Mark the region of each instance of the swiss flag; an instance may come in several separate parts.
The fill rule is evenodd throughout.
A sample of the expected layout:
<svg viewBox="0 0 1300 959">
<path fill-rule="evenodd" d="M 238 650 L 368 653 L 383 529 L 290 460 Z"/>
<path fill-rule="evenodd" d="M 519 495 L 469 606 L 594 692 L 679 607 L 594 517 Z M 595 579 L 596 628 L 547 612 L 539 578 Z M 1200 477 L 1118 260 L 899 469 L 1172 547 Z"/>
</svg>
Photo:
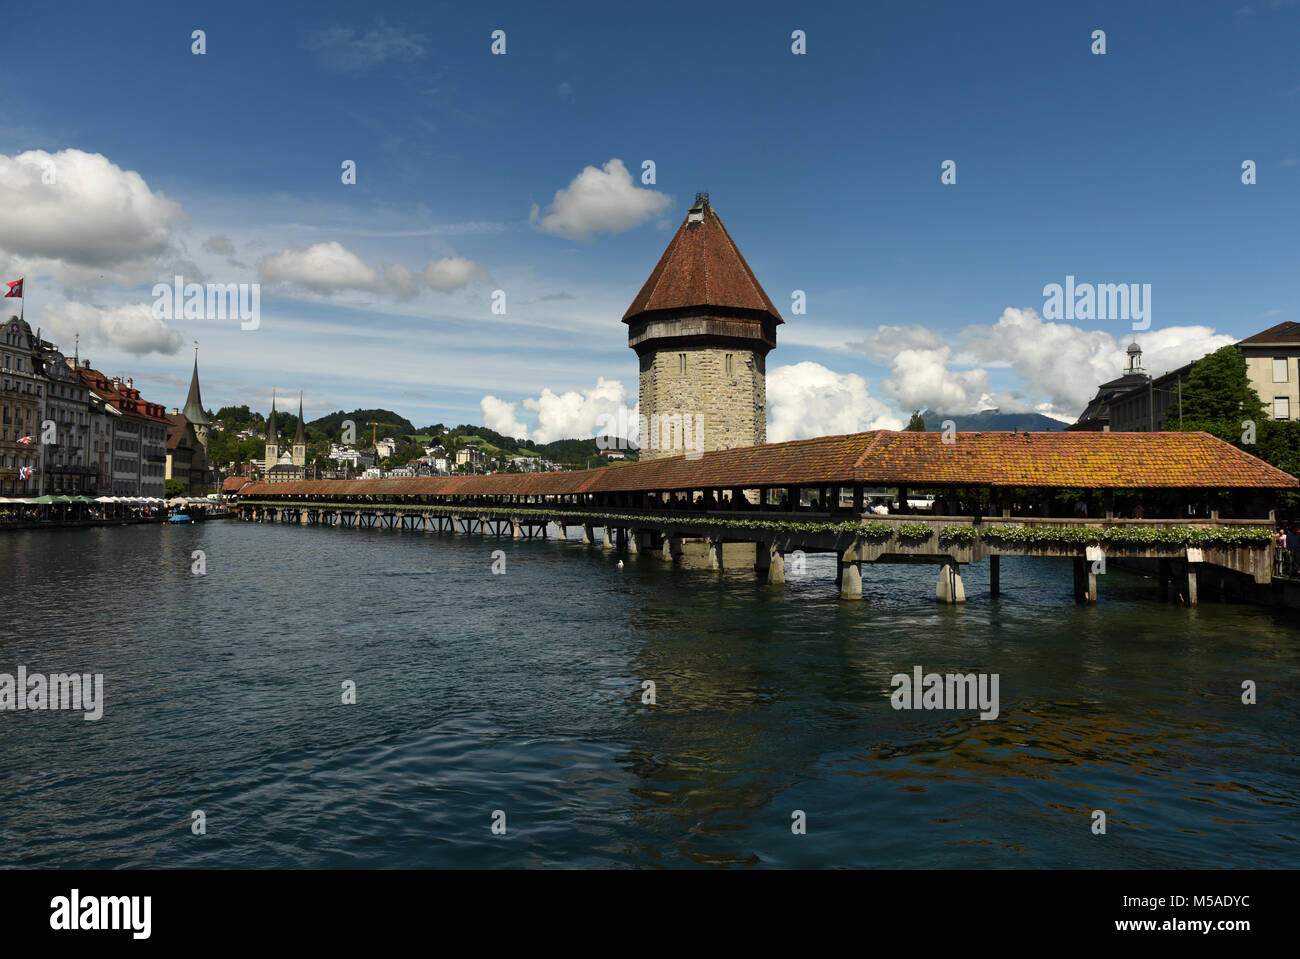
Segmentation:
<svg viewBox="0 0 1300 959">
<path fill-rule="evenodd" d="M 6 283 L 10 291 L 4 294 L 4 298 L 19 297 L 23 297 L 23 288 L 24 278 L 20 278 L 19 280 Z"/>
</svg>

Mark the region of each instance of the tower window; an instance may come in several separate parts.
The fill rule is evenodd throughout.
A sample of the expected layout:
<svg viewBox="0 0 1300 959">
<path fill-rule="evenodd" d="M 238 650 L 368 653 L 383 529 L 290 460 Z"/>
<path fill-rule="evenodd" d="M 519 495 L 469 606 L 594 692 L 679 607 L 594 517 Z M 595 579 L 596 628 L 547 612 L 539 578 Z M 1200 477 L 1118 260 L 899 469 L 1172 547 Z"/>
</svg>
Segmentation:
<svg viewBox="0 0 1300 959">
<path fill-rule="evenodd" d="M 725 372 L 730 375 L 733 371 L 733 354 L 725 354 Z"/>
<path fill-rule="evenodd" d="M 679 353 L 679 374 L 685 375 L 686 371 L 686 353 Z"/>
</svg>

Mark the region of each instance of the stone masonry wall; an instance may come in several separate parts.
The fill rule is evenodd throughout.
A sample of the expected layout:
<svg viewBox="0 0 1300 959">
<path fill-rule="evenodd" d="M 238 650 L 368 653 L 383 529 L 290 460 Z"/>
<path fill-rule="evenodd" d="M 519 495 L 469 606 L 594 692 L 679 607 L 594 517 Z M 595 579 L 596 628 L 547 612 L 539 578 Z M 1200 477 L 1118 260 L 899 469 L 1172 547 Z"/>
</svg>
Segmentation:
<svg viewBox="0 0 1300 959">
<path fill-rule="evenodd" d="M 765 359 L 749 350 L 711 347 L 695 348 L 681 347 L 649 353 L 641 359 L 640 386 L 640 409 L 650 432 L 656 413 L 660 418 L 660 449 L 651 449 L 650 437 L 641 437 L 641 460 L 677 455 L 699 448 L 708 451 L 757 445 L 766 442 Z M 689 423 L 689 435 L 683 439 L 674 426 L 679 415 L 684 428 Z M 702 444 L 696 446 L 697 429 L 702 429 Z M 681 372 L 681 357 L 685 355 L 685 373 Z M 727 372 L 726 359 L 731 356 L 731 372 Z"/>
</svg>

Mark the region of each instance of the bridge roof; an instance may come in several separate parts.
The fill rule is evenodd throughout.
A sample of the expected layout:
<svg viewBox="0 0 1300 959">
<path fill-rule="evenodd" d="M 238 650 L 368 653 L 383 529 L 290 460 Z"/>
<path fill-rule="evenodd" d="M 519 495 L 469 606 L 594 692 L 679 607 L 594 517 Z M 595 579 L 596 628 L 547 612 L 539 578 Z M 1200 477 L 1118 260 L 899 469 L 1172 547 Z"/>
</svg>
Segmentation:
<svg viewBox="0 0 1300 959">
<path fill-rule="evenodd" d="M 1300 480 L 1207 433 L 1043 432 L 1039 433 L 959 432 L 951 443 L 943 443 L 943 433 L 899 432 L 881 430 L 705 453 L 694 459 L 680 456 L 574 472 L 252 484 L 241 489 L 241 496 L 288 495 L 551 495 L 592 492 L 630 492 L 766 486 L 813 485 L 1008 486 L 1109 489 L 1287 489 L 1300 487 Z"/>
</svg>

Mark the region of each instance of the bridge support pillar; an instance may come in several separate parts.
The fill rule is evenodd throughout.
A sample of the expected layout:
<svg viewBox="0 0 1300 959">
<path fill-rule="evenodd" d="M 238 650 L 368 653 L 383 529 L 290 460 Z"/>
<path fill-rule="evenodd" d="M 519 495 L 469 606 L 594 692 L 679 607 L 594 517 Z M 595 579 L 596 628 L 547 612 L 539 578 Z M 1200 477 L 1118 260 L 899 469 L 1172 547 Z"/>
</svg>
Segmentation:
<svg viewBox="0 0 1300 959">
<path fill-rule="evenodd" d="M 785 567 L 783 553 L 775 545 L 765 544 L 759 544 L 759 548 L 767 554 L 768 563 L 766 577 L 766 584 L 774 586 L 785 586 Z"/>
<path fill-rule="evenodd" d="M 558 538 L 561 540 L 567 540 L 567 525 L 560 523 L 556 524 L 558 531 Z"/>
<path fill-rule="evenodd" d="M 861 568 L 858 562 L 858 552 L 856 547 L 852 547 L 838 558 L 838 577 L 840 592 L 840 598 L 844 600 L 859 600 L 863 599 Z"/>
<path fill-rule="evenodd" d="M 1092 563 L 1085 558 L 1077 558 L 1073 559 L 1074 573 L 1074 593 L 1076 601 L 1082 603 L 1095 603 L 1097 599 L 1097 585 L 1096 574 L 1093 570 Z"/>
<path fill-rule="evenodd" d="M 1171 563 L 1169 559 L 1158 559 L 1159 600 L 1168 602 L 1170 582 L 1172 578 Z"/>
<path fill-rule="evenodd" d="M 990 568 L 990 596 L 996 596 L 1000 595 L 1000 555 L 994 555 L 989 556 Z"/>
<path fill-rule="evenodd" d="M 941 603 L 950 604 L 957 604 L 966 602 L 964 586 L 960 572 L 960 564 L 949 558 L 941 565 L 936 590 L 936 600 Z"/>
<path fill-rule="evenodd" d="M 585 545 L 591 545 L 594 541 L 594 532 L 591 524 L 582 524 L 582 543 Z"/>
<path fill-rule="evenodd" d="M 603 527 L 602 540 L 602 550 L 609 550 L 614 548 L 613 537 L 613 531 L 611 527 L 607 525 Z"/>
<path fill-rule="evenodd" d="M 710 568 L 716 570 L 723 570 L 723 544 L 721 539 L 708 538 L 707 555 Z"/>
<path fill-rule="evenodd" d="M 670 534 L 666 534 L 664 538 L 662 548 L 662 555 L 664 560 L 670 562 L 680 562 L 683 550 L 682 546 L 681 537 Z"/>
<path fill-rule="evenodd" d="M 517 519 L 513 518 L 511 519 L 512 533 L 512 538 L 516 540 L 523 538 L 520 525 Z"/>
<path fill-rule="evenodd" d="M 1186 592 L 1185 597 L 1187 606 L 1193 607 L 1198 605 L 1199 568 L 1199 564 L 1192 563 L 1188 563 L 1186 577 Z"/>
<path fill-rule="evenodd" d="M 629 529 L 625 531 L 626 543 L 626 547 L 629 554 L 635 555 L 639 554 L 640 550 L 641 531 L 633 529 Z"/>
</svg>

